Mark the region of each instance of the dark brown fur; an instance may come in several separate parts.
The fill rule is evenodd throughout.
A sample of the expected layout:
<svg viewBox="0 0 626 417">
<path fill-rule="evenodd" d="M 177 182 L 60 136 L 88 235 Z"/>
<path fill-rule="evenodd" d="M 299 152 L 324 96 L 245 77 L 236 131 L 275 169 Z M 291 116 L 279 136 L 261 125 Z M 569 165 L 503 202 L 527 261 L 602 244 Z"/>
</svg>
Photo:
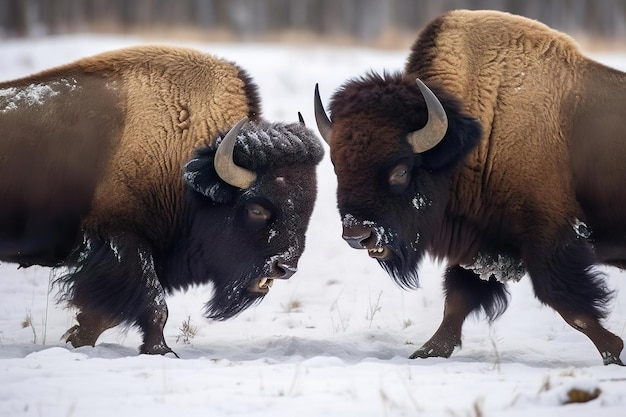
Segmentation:
<svg viewBox="0 0 626 417">
<path fill-rule="evenodd" d="M 318 140 L 302 125 L 271 124 L 260 119 L 260 104 L 256 86 L 244 70 L 233 64 L 191 49 L 145 46 L 108 52 L 25 78 L 0 84 L 0 260 L 27 266 L 35 264 L 55 267 L 63 299 L 78 310 L 77 325 L 68 330 L 65 338 L 75 346 L 94 345 L 102 331 L 119 324 L 138 326 L 143 334 L 142 353 L 163 354 L 171 351 L 164 340 L 163 328 L 167 319 L 166 292 L 211 282 L 216 291 L 206 307 L 209 317 L 226 320 L 261 299 L 265 293 L 255 284 L 266 278 L 290 278 L 304 249 L 304 236 L 315 198 L 315 167 L 323 153 Z M 244 116 L 252 119 L 239 133 L 238 142 L 254 136 L 265 141 L 235 145 L 234 163 L 255 172 L 257 180 L 244 191 L 225 182 L 216 172 L 213 163 L 219 137 Z M 267 216 L 259 219 L 255 214 L 259 206 Z"/>
<path fill-rule="evenodd" d="M 84 74 L 66 75 L 68 79 L 62 81 L 53 76 L 24 79 L 19 82 L 0 84 L 0 90 L 9 88 L 18 89 L 40 84 L 44 96 L 47 83 L 53 83 L 57 92 L 41 104 L 21 105 L 19 110 L 5 110 L 0 116 L 2 127 L 2 141 L 0 147 L 0 193 L 2 200 L 0 207 L 0 259 L 25 264 L 55 265 L 70 252 L 79 236 L 81 219 L 88 213 L 96 186 L 111 156 L 111 150 L 120 140 L 123 123 L 123 98 L 106 87 L 106 79 L 98 75 Z M 0 97 L 0 107 L 10 107 L 15 99 L 14 95 Z"/>
<path fill-rule="evenodd" d="M 339 208 L 344 220 L 344 235 L 354 247 L 373 249 L 389 248 L 379 262 L 400 284 L 417 284 L 417 267 L 425 252 L 450 263 L 445 276 L 446 303 L 443 321 L 436 333 L 412 357 L 449 356 L 461 342 L 461 327 L 468 314 L 483 309 L 492 321 L 507 308 L 507 293 L 503 281 L 529 273 L 538 298 L 561 314 L 567 323 L 588 336 L 597 347 L 605 363 L 619 363 L 624 342 L 601 325 L 610 293 L 593 267 L 597 263 L 626 266 L 626 193 L 622 185 L 626 171 L 619 158 L 626 153 L 626 134 L 620 126 L 626 115 L 622 102 L 626 94 L 626 75 L 585 58 L 571 39 L 539 23 L 505 13 L 482 11 L 452 11 L 434 20 L 421 33 L 413 47 L 402 76 L 404 87 L 399 87 L 398 77 L 387 76 L 382 87 L 374 75 L 347 82 L 333 97 L 330 108 L 333 118 L 331 156 L 337 173 Z M 414 79 L 421 78 L 439 97 L 451 122 L 443 142 L 423 154 L 413 154 L 405 139 L 407 133 L 424 125 L 426 112 Z M 398 192 L 389 179 L 397 166 L 408 167 L 409 184 Z M 473 115 L 483 128 L 480 133 L 463 114 Z"/>
</svg>

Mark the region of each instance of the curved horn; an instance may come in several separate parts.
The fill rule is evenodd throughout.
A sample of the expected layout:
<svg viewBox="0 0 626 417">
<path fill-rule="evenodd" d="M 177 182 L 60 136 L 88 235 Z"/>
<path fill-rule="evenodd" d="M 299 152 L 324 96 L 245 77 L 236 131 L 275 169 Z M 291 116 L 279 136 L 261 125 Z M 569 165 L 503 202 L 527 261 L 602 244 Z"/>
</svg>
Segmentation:
<svg viewBox="0 0 626 417">
<path fill-rule="evenodd" d="M 298 117 L 299 123 L 303 125 L 304 126 L 306 126 L 305 120 L 304 119 L 301 113 L 302 112 L 298 112 Z"/>
<path fill-rule="evenodd" d="M 218 175 L 222 180 L 231 185 L 242 189 L 248 189 L 256 179 L 256 173 L 236 165 L 233 160 L 233 154 L 237 136 L 241 128 L 249 119 L 245 118 L 235 124 L 221 142 L 216 152 L 214 160 L 214 167 Z"/>
<path fill-rule="evenodd" d="M 428 113 L 427 123 L 422 129 L 412 132 L 407 135 L 407 140 L 413 149 L 414 153 L 422 153 L 436 146 L 444 137 L 448 127 L 448 120 L 444 109 L 440 102 L 434 94 L 420 79 L 416 79 L 417 84 L 424 98 Z"/>
<path fill-rule="evenodd" d="M 319 88 L 317 83 L 315 89 L 314 101 L 315 117 L 319 132 L 326 143 L 330 146 L 330 142 L 332 130 L 332 123 L 328 117 L 321 101 L 319 93 Z"/>
</svg>

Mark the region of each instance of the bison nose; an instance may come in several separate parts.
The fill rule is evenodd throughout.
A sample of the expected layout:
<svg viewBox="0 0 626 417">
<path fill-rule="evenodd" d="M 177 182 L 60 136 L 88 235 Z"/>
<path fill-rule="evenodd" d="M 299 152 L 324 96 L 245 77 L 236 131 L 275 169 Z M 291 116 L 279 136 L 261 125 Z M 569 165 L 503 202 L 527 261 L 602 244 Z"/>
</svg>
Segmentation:
<svg viewBox="0 0 626 417">
<path fill-rule="evenodd" d="M 297 265 L 291 265 L 281 258 L 279 258 L 273 261 L 272 268 L 271 277 L 274 279 L 288 279 L 296 273 L 297 269 Z"/>
<path fill-rule="evenodd" d="M 352 248 L 359 249 L 363 249 L 367 247 L 365 243 L 371 236 L 372 232 L 369 228 L 361 227 L 356 228 L 352 227 L 350 228 L 344 227 L 342 237 Z"/>
</svg>

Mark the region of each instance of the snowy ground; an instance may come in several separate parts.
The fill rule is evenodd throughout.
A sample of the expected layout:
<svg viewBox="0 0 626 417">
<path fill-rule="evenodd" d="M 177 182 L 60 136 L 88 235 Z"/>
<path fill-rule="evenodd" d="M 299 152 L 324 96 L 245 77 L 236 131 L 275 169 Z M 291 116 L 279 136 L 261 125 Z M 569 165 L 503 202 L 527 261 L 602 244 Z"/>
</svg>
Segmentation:
<svg viewBox="0 0 626 417">
<path fill-rule="evenodd" d="M 408 293 L 398 289 L 372 259 L 342 242 L 339 218 L 335 208 L 335 178 L 327 155 L 319 169 L 320 185 L 319 196 L 298 273 L 288 282 L 277 282 L 262 304 L 227 322 L 210 322 L 201 316 L 201 308 L 210 296 L 210 288 L 195 288 L 168 298 L 170 318 L 165 331 L 167 342 L 182 358 L 138 356 L 139 335 L 134 331 L 110 330 L 101 337 L 97 346 L 74 349 L 59 340 L 73 323 L 73 312 L 55 304 L 48 287 L 49 270 L 33 268 L 18 271 L 13 265 L 0 265 L 0 416 L 212 416 L 477 416 L 623 416 L 626 411 L 626 369 L 615 366 L 602 367 L 600 356 L 587 338 L 567 326 L 552 310 L 541 306 L 534 298 L 527 279 L 511 286 L 512 302 L 507 312 L 491 327 L 483 320 L 469 320 L 464 327 L 464 345 L 448 359 L 408 360 L 408 356 L 429 338 L 439 324 L 442 312 L 441 266 L 427 262 L 422 269 L 422 289 Z M 314 126 L 312 99 L 314 83 L 320 82 L 323 102 L 347 78 L 371 69 L 401 69 L 407 52 L 262 45 L 191 45 L 234 61 L 246 68 L 259 84 L 266 118 L 276 121 L 294 121 L 299 109 L 309 125 Z M 140 42 L 136 39 L 80 36 L 26 41 L 3 41 L 0 45 L 0 79 L 10 79 L 94 53 Z M 626 337 L 626 275 L 616 270 L 607 270 L 608 285 L 617 291 L 607 326 L 621 337 Z M 600 390 L 599 398 L 588 403 L 563 405 L 569 389 Z M 626 70 L 626 54 L 597 57 L 612 65 Z M 186 321 L 198 330 L 188 341 L 182 330 Z"/>
</svg>

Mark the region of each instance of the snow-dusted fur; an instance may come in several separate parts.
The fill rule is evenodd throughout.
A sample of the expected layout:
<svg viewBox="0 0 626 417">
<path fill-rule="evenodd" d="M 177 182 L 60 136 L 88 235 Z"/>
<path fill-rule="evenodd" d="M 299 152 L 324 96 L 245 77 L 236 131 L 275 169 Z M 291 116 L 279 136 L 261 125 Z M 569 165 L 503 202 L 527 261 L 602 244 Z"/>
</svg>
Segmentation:
<svg viewBox="0 0 626 417">
<path fill-rule="evenodd" d="M 416 282 L 418 264 L 426 253 L 450 263 L 445 275 L 446 306 L 440 330 L 412 357 L 449 356 L 461 340 L 461 327 L 467 315 L 483 309 L 492 320 L 506 308 L 505 273 L 517 278 L 528 271 L 538 298 L 561 314 L 567 323 L 591 338 L 606 364 L 619 363 L 624 342 L 601 325 L 611 294 L 593 265 L 604 263 L 620 267 L 626 265 L 626 194 L 623 185 L 626 169 L 619 156 L 626 153 L 625 117 L 626 75 L 586 58 L 569 37 L 532 20 L 501 12 L 456 10 L 442 15 L 426 26 L 415 43 L 402 74 L 369 75 L 348 81 L 336 92 L 331 101 L 332 127 L 331 155 L 338 178 L 339 211 L 355 220 L 344 228 L 344 236 L 352 237 L 352 246 L 367 248 L 399 283 Z M 448 131 L 438 146 L 416 155 L 401 138 L 425 125 L 426 111 L 414 79 L 419 78 L 430 86 L 441 101 L 449 119 Z M 481 130 L 472 129 L 468 118 L 480 123 Z M 488 272 L 501 267 L 507 270 L 496 274 Z M 387 242 L 379 244 L 382 229 Z"/>
<path fill-rule="evenodd" d="M 260 119 L 260 102 L 255 84 L 239 66 L 193 49 L 159 46 L 140 46 L 107 52 L 24 78 L 0 84 L 0 124 L 3 136 L 0 145 L 0 260 L 27 266 L 36 264 L 56 267 L 62 298 L 79 309 L 77 325 L 68 330 L 65 338 L 75 346 L 94 345 L 102 331 L 119 324 L 137 325 L 143 334 L 142 353 L 170 353 L 162 333 L 168 314 L 165 296 L 169 291 L 212 282 L 215 294 L 207 304 L 207 315 L 225 320 L 262 299 L 268 289 L 258 286 L 268 279 L 290 278 L 304 249 L 304 237 L 316 195 L 315 167 L 324 153 L 317 138 L 301 124 L 273 124 Z M 244 190 L 230 185 L 217 175 L 212 162 L 220 137 L 242 118 L 251 120 L 239 134 L 234 153 L 235 162 L 256 172 L 256 181 Z M 212 187 L 221 189 L 221 199 L 202 192 Z"/>
</svg>

